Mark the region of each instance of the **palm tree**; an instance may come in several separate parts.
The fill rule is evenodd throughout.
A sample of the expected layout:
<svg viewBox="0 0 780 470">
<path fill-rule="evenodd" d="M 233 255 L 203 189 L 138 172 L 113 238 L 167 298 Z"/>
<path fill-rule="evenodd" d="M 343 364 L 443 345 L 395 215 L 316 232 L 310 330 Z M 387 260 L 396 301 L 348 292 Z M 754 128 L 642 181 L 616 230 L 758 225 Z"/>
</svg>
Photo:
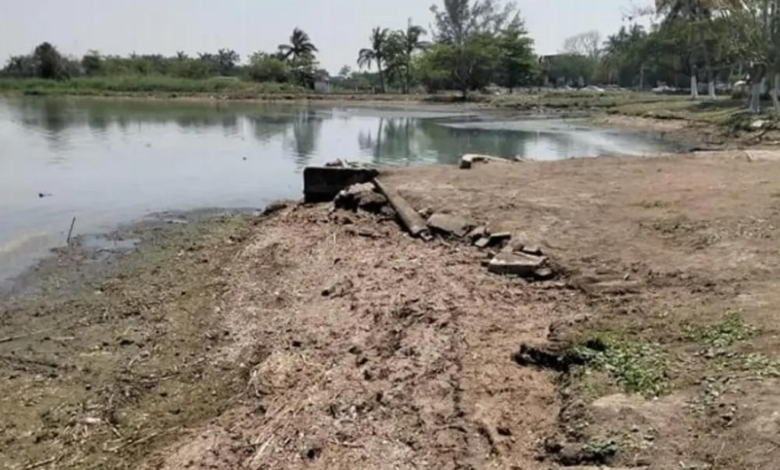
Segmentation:
<svg viewBox="0 0 780 470">
<path fill-rule="evenodd" d="M 385 28 L 375 27 L 370 38 L 371 42 L 371 49 L 362 49 L 359 53 L 358 64 L 361 68 L 366 67 L 370 67 L 373 62 L 376 62 L 380 79 L 381 92 L 385 94 L 385 81 L 383 63 L 386 58 L 387 50 L 390 34 L 389 29 Z"/>
<path fill-rule="evenodd" d="M 286 60 L 292 59 L 296 60 L 304 58 L 310 58 L 314 56 L 314 53 L 319 52 L 316 46 L 311 41 L 307 33 L 296 27 L 290 39 L 290 44 L 283 44 L 278 47 L 281 57 Z"/>
<path fill-rule="evenodd" d="M 398 42 L 398 47 L 402 53 L 400 58 L 404 71 L 404 92 L 409 93 L 411 84 L 412 66 L 412 61 L 414 53 L 419 50 L 424 50 L 428 48 L 430 44 L 421 38 L 428 33 L 423 28 L 412 24 L 410 18 L 406 31 L 399 31 L 394 34 L 394 40 Z"/>
</svg>

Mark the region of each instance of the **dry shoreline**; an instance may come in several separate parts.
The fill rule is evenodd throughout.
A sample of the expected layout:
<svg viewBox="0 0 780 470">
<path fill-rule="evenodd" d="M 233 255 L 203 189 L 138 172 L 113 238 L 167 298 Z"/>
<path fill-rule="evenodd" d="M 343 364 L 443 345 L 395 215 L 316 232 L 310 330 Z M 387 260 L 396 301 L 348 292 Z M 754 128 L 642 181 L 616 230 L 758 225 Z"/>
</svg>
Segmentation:
<svg viewBox="0 0 780 470">
<path fill-rule="evenodd" d="M 120 236 L 143 240 L 137 248 L 101 264 L 79 250 L 61 254 L 34 289 L 15 299 L 0 299 L 0 343 L 1 468 L 225 468 L 572 468 L 577 465 L 652 468 L 771 468 L 780 454 L 773 437 L 780 424 L 776 417 L 780 325 L 775 315 L 780 269 L 780 169 L 777 152 L 739 151 L 629 159 L 603 158 L 560 162 L 492 163 L 466 171 L 439 166 L 387 171 L 385 177 L 415 208 L 457 214 L 542 249 L 556 266 L 557 278 L 536 283 L 490 274 L 481 264 L 491 253 L 458 239 L 414 240 L 404 234 L 391 215 L 331 210 L 330 206 L 291 204 L 268 216 L 229 216 L 131 229 Z"/>
</svg>

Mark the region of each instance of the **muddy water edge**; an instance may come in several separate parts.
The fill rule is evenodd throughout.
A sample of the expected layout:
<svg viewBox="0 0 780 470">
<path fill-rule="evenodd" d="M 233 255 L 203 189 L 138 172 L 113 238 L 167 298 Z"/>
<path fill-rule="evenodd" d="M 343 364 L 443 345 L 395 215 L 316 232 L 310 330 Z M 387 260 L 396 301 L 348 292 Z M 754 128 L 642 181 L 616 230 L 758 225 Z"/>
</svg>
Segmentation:
<svg viewBox="0 0 780 470">
<path fill-rule="evenodd" d="M 0 467 L 7 469 L 36 468 L 132 468 L 154 449 L 177 438 L 187 427 L 219 415 L 244 386 L 243 369 L 235 364 L 214 364 L 208 359 L 211 350 L 230 338 L 216 327 L 223 271 L 242 243 L 247 232 L 262 219 L 256 215 L 191 215 L 146 222 L 122 228 L 108 237 L 113 240 L 139 240 L 134 249 L 118 251 L 92 246 L 80 238 L 69 249 L 60 249 L 0 294 L 0 438 Z M 252 366 L 252 354 L 242 357 L 244 367 Z"/>
</svg>

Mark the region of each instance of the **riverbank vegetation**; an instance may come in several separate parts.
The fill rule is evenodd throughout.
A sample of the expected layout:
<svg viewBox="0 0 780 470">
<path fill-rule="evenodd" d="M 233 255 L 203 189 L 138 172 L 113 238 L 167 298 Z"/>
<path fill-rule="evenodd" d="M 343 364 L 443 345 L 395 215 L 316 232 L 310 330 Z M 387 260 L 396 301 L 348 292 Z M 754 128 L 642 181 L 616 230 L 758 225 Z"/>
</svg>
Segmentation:
<svg viewBox="0 0 780 470">
<path fill-rule="evenodd" d="M 277 51 L 258 51 L 243 58 L 234 50 L 225 48 L 192 56 L 180 51 L 174 57 L 157 54 L 108 55 L 92 50 L 80 58 L 62 54 L 54 44 L 42 43 L 29 54 L 11 57 L 0 73 L 0 91 L 34 94 L 58 93 L 75 94 L 132 93 L 228 93 L 252 98 L 264 93 L 364 93 L 427 94 L 456 93 L 465 98 L 479 92 L 490 94 L 513 94 L 514 90 L 544 87 L 570 89 L 590 88 L 600 94 L 613 89 L 647 90 L 713 100 L 722 95 L 745 97 L 745 107 L 755 114 L 761 110 L 762 99 L 772 99 L 775 111 L 780 114 L 780 60 L 775 52 L 780 45 L 780 0 L 721 1 L 717 0 L 660 0 L 653 9 L 633 11 L 621 28 L 603 41 L 598 32 L 584 32 L 565 40 L 560 54 L 539 56 L 518 9 L 512 3 L 504 5 L 497 0 L 441 0 L 432 7 L 433 25 L 427 30 L 410 19 L 405 29 L 395 30 L 378 25 L 356 53 L 356 70 L 348 63 L 335 75 L 319 66 L 317 41 L 298 27 Z M 649 18 L 652 25 L 648 28 L 640 24 Z"/>
</svg>

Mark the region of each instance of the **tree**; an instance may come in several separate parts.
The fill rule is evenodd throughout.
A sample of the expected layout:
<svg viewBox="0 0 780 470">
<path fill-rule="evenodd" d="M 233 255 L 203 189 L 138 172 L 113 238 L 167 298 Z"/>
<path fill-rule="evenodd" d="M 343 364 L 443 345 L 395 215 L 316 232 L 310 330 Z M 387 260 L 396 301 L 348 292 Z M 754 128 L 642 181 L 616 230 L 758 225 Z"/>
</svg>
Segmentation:
<svg viewBox="0 0 780 470">
<path fill-rule="evenodd" d="M 290 68 L 287 62 L 276 57 L 262 52 L 257 52 L 250 57 L 250 63 L 247 69 L 248 76 L 253 80 L 259 82 L 272 82 L 283 83 L 289 81 L 291 73 Z"/>
<path fill-rule="evenodd" d="M 443 10 L 435 6 L 431 8 L 435 16 L 435 26 L 434 37 L 438 43 L 434 50 L 435 54 L 426 62 L 425 79 L 429 88 L 434 83 L 441 83 L 441 79 L 446 75 L 448 84 L 461 91 L 465 99 L 469 91 L 483 88 L 496 79 L 500 55 L 498 40 L 500 33 L 513 25 L 522 24 L 519 14 L 514 4 L 510 3 L 501 8 L 495 0 L 443 0 Z"/>
<path fill-rule="evenodd" d="M 406 30 L 398 31 L 394 32 L 390 39 L 390 45 L 391 55 L 395 66 L 393 68 L 398 70 L 403 75 L 404 87 L 404 93 L 409 93 L 411 87 L 411 83 L 413 72 L 413 60 L 414 54 L 418 51 L 423 51 L 431 45 L 421 39 L 427 33 L 422 27 L 413 25 L 410 18 Z"/>
<path fill-rule="evenodd" d="M 533 78 L 536 60 L 533 48 L 534 41 L 529 37 L 522 21 L 516 21 L 500 33 L 498 40 L 499 55 L 498 60 L 498 84 L 509 89 L 510 93 L 518 86 L 530 83 Z"/>
<path fill-rule="evenodd" d="M 386 93 L 385 74 L 383 66 L 387 53 L 388 41 L 390 34 L 389 29 L 385 28 L 375 27 L 370 37 L 371 47 L 359 50 L 358 65 L 362 68 L 366 67 L 370 68 L 371 64 L 375 62 L 377 66 L 380 82 L 381 92 Z"/>
<path fill-rule="evenodd" d="M 102 59 L 99 52 L 95 50 L 91 50 L 86 54 L 82 58 L 81 64 L 87 76 L 96 76 L 100 74 L 102 65 Z"/>
<path fill-rule="evenodd" d="M 485 33 L 496 34 L 508 24 L 520 18 L 514 3 L 507 3 L 502 10 L 496 0 L 443 0 L 443 10 L 435 5 L 430 8 L 435 17 L 436 31 L 435 38 L 437 42 L 447 44 L 462 45 L 470 38 Z"/>
<path fill-rule="evenodd" d="M 576 54 L 598 59 L 600 55 L 601 36 L 598 31 L 590 31 L 567 38 L 564 43 L 564 51 L 569 54 Z"/>
<path fill-rule="evenodd" d="M 7 76 L 23 78 L 34 76 L 36 73 L 34 65 L 31 57 L 26 55 L 22 56 L 11 56 L 2 71 L 2 74 Z"/>
<path fill-rule="evenodd" d="M 312 43 L 308 34 L 299 28 L 295 28 L 290 38 L 290 44 L 284 44 L 279 46 L 279 51 L 282 57 L 286 60 L 300 60 L 314 57 L 315 53 L 319 52 L 316 46 Z"/>
<path fill-rule="evenodd" d="M 64 69 L 63 64 L 63 58 L 55 47 L 48 42 L 44 42 L 35 48 L 32 58 L 33 66 L 38 77 L 46 79 L 56 79 L 63 78 Z"/>
<path fill-rule="evenodd" d="M 470 37 L 463 45 L 439 44 L 435 45 L 427 55 L 426 59 L 424 81 L 430 90 L 435 86 L 453 88 L 461 91 L 463 98 L 467 97 L 469 91 L 479 90 L 489 85 L 494 77 L 500 54 L 496 41 L 491 35 L 485 33 Z"/>
<path fill-rule="evenodd" d="M 717 12 L 740 7 L 744 0 L 656 0 L 656 8 L 659 13 L 665 15 L 664 21 L 665 25 L 676 23 L 682 25 L 685 35 L 683 39 L 683 50 L 688 51 L 691 81 L 691 99 L 698 99 L 698 84 L 697 75 L 700 63 L 703 63 L 708 80 L 708 89 L 710 98 L 715 99 L 715 87 L 712 66 L 716 55 L 712 49 L 712 43 L 718 44 L 718 38 L 713 35 L 712 21 L 713 15 Z"/>
<path fill-rule="evenodd" d="M 219 49 L 216 55 L 216 62 L 218 73 L 223 76 L 229 76 L 234 74 L 237 65 L 240 60 L 240 55 L 233 50 L 227 49 Z"/>
</svg>

